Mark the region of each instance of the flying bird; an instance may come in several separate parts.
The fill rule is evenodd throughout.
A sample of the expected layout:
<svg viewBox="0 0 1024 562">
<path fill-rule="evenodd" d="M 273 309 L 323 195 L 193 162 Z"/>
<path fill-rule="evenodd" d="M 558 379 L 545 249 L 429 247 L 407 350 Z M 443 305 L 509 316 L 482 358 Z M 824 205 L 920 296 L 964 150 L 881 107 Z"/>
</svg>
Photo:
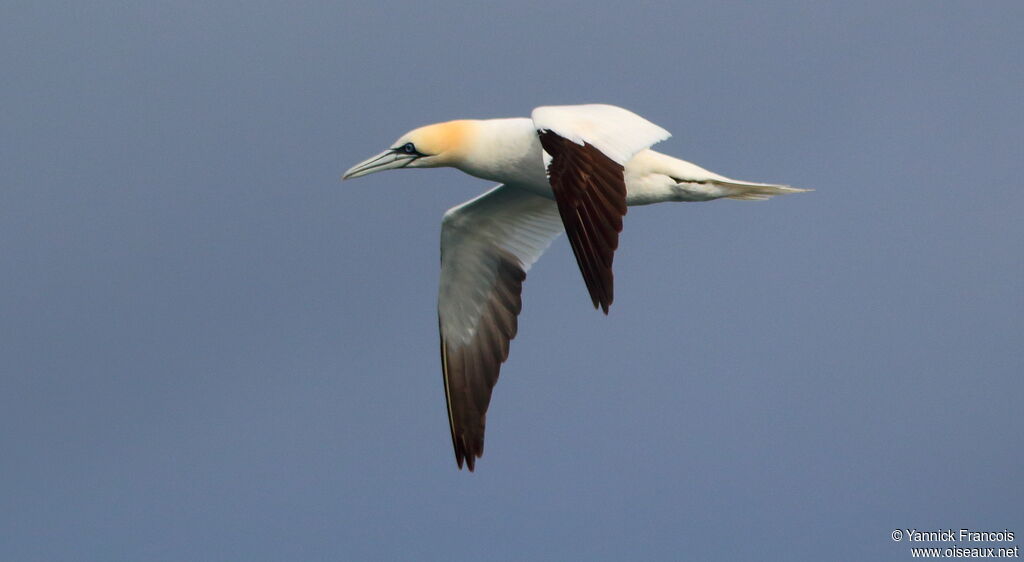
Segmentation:
<svg viewBox="0 0 1024 562">
<path fill-rule="evenodd" d="M 564 229 L 593 304 L 607 314 L 613 299 L 613 259 L 627 206 L 673 201 L 706 201 L 721 198 L 755 200 L 806 190 L 780 185 L 739 181 L 716 174 L 694 164 L 650 150 L 649 146 L 671 137 L 669 132 L 628 110 L 605 104 L 537 107 L 528 118 L 457 120 L 420 127 L 401 136 L 384 151 L 350 168 L 341 179 L 351 179 L 386 170 L 451 166 L 468 174 L 501 184 L 445 213 L 442 221 L 440 278 L 438 304 L 441 361 L 448 416 L 457 465 L 473 471 L 476 459 L 482 456 L 486 413 L 501 365 L 508 357 L 510 341 L 516 336 L 522 286 L 529 268 Z"/>
</svg>

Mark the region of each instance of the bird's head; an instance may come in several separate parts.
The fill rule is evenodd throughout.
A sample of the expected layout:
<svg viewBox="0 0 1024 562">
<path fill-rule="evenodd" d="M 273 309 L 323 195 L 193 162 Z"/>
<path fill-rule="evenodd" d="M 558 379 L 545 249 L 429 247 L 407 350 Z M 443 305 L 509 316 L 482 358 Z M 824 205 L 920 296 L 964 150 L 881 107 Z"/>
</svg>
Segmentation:
<svg viewBox="0 0 1024 562">
<path fill-rule="evenodd" d="M 415 129 L 401 136 L 386 150 L 352 167 L 341 178 L 350 179 L 385 170 L 404 168 L 424 168 L 455 165 L 463 155 L 472 129 L 472 121 L 459 120 L 429 125 Z"/>
</svg>

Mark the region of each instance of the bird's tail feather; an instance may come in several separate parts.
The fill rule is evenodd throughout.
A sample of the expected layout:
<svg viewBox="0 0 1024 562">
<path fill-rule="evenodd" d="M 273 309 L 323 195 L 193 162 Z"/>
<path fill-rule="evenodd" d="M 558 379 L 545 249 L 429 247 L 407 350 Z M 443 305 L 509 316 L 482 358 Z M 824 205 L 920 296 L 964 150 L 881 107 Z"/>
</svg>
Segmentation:
<svg viewBox="0 0 1024 562">
<path fill-rule="evenodd" d="M 734 181 L 715 181 L 727 194 L 725 197 L 740 200 L 765 200 L 773 196 L 794 193 L 813 191 L 812 189 L 806 189 L 796 188 L 784 185 L 771 184 L 753 183 Z"/>
</svg>

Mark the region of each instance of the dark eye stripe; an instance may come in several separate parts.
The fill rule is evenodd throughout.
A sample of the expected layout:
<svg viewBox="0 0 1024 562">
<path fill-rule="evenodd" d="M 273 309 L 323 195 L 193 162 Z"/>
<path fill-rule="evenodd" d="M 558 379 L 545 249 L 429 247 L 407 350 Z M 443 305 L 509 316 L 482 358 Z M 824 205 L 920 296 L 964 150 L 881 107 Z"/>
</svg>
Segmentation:
<svg viewBox="0 0 1024 562">
<path fill-rule="evenodd" d="M 413 143 L 409 142 L 397 147 L 392 149 L 391 148 L 392 152 L 405 154 L 418 156 L 419 157 L 426 156 L 426 155 L 418 151 Z"/>
</svg>

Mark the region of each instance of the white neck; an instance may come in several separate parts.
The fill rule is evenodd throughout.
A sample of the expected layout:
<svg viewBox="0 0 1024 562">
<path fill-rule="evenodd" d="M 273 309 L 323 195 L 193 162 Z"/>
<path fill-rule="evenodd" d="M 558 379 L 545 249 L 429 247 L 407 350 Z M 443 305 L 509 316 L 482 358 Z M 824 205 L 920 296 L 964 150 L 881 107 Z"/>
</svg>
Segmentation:
<svg viewBox="0 0 1024 562">
<path fill-rule="evenodd" d="M 508 118 L 473 121 L 474 126 L 472 135 L 459 155 L 451 165 L 473 176 L 493 181 L 525 185 L 547 185 L 542 155 L 542 149 L 532 120 L 528 118 Z"/>
</svg>

